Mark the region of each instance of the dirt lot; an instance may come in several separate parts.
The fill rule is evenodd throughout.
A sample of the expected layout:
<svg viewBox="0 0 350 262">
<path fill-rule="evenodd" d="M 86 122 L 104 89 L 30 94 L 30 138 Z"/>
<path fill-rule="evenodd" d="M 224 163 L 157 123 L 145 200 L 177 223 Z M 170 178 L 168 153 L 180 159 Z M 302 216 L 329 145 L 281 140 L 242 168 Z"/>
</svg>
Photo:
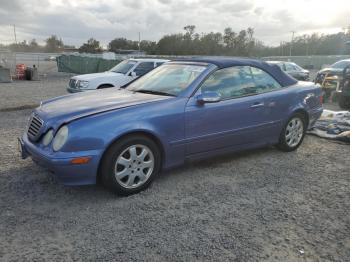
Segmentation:
<svg viewBox="0 0 350 262">
<path fill-rule="evenodd" d="M 39 104 L 43 100 L 58 96 L 67 94 L 66 88 L 71 74 L 59 73 L 50 74 L 48 75 L 42 75 L 40 81 L 15 81 L 11 83 L 0 83 L 0 112 L 3 111 L 25 108 L 31 108 Z"/>
<path fill-rule="evenodd" d="M 29 159 L 20 161 L 17 151 L 16 137 L 21 134 L 31 110 L 11 110 L 5 109 L 38 103 L 42 99 L 64 94 L 68 77 L 51 77 L 38 83 L 19 82 L 0 85 L 0 179 L 0 261 L 129 261 L 330 261 L 350 261 L 350 177 L 349 164 L 350 146 L 339 144 L 308 135 L 303 144 L 296 152 L 282 153 L 274 148 L 266 148 L 189 164 L 184 167 L 162 174 L 147 191 L 125 198 L 120 198 L 98 186 L 74 187 L 65 187 L 57 183 L 48 171 L 37 166 Z"/>
</svg>

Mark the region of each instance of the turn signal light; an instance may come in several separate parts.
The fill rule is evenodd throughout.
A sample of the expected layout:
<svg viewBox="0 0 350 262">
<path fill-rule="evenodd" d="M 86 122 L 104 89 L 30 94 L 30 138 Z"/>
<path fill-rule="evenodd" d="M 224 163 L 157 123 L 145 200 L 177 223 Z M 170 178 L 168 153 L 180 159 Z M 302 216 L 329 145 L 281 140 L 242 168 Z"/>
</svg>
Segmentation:
<svg viewBox="0 0 350 262">
<path fill-rule="evenodd" d="M 75 158 L 70 161 L 72 165 L 73 164 L 84 164 L 88 163 L 91 159 L 91 157 L 77 157 L 79 158 Z"/>
</svg>

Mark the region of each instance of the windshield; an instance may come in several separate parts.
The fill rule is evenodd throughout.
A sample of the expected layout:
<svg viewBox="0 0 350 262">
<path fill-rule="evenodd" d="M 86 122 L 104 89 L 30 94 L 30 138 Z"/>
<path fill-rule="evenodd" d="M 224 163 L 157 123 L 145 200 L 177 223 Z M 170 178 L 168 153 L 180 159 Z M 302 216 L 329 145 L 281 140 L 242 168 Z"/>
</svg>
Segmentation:
<svg viewBox="0 0 350 262">
<path fill-rule="evenodd" d="M 301 71 L 305 70 L 304 69 L 298 65 L 294 63 L 290 63 L 295 67 L 297 67 L 295 68 Z"/>
<path fill-rule="evenodd" d="M 165 64 L 155 69 L 141 78 L 130 84 L 127 88 L 128 90 L 137 92 L 176 96 L 182 91 L 186 89 L 206 68 L 205 66 L 194 65 L 178 64 Z"/>
<path fill-rule="evenodd" d="M 137 63 L 136 61 L 128 60 L 124 60 L 111 69 L 109 71 L 117 73 L 125 74 Z"/>
<path fill-rule="evenodd" d="M 350 61 L 346 61 L 342 60 L 344 61 L 339 61 L 337 62 L 332 65 L 331 64 L 331 68 L 343 69 L 347 66 L 350 65 Z"/>
</svg>

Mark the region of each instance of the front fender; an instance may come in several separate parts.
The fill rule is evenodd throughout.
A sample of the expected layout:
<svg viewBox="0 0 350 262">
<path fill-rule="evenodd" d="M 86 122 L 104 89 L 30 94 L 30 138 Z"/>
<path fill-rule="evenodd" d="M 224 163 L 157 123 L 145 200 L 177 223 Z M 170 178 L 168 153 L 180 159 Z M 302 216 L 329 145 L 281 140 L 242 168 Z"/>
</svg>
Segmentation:
<svg viewBox="0 0 350 262">
<path fill-rule="evenodd" d="M 156 138 L 161 144 L 166 157 L 165 167 L 173 165 L 178 162 L 182 162 L 184 156 L 183 145 L 178 146 L 173 142 L 183 140 L 185 132 L 184 129 L 184 109 L 187 99 L 183 98 L 179 98 L 173 100 L 161 101 L 156 105 L 151 103 L 138 106 L 120 109 L 113 111 L 89 116 L 69 123 L 69 138 L 62 150 L 68 152 L 95 150 L 101 151 L 101 156 L 105 150 L 113 143 L 122 137 L 129 134 L 142 132 L 150 135 Z"/>
</svg>

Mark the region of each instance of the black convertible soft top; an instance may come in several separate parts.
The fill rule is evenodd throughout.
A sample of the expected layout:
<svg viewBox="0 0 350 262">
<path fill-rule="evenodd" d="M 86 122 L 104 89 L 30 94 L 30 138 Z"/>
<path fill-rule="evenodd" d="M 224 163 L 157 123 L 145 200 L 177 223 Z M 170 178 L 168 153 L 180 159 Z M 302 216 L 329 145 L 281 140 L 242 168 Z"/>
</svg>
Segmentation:
<svg viewBox="0 0 350 262">
<path fill-rule="evenodd" d="M 192 58 L 176 59 L 172 61 L 196 62 L 213 64 L 220 68 L 224 68 L 234 66 L 253 66 L 261 69 L 267 72 L 272 76 L 283 86 L 288 86 L 296 84 L 297 80 L 283 72 L 278 65 L 272 65 L 265 62 L 261 60 L 256 59 L 244 58 L 239 58 L 217 57 L 201 57 L 197 58 Z"/>
</svg>

